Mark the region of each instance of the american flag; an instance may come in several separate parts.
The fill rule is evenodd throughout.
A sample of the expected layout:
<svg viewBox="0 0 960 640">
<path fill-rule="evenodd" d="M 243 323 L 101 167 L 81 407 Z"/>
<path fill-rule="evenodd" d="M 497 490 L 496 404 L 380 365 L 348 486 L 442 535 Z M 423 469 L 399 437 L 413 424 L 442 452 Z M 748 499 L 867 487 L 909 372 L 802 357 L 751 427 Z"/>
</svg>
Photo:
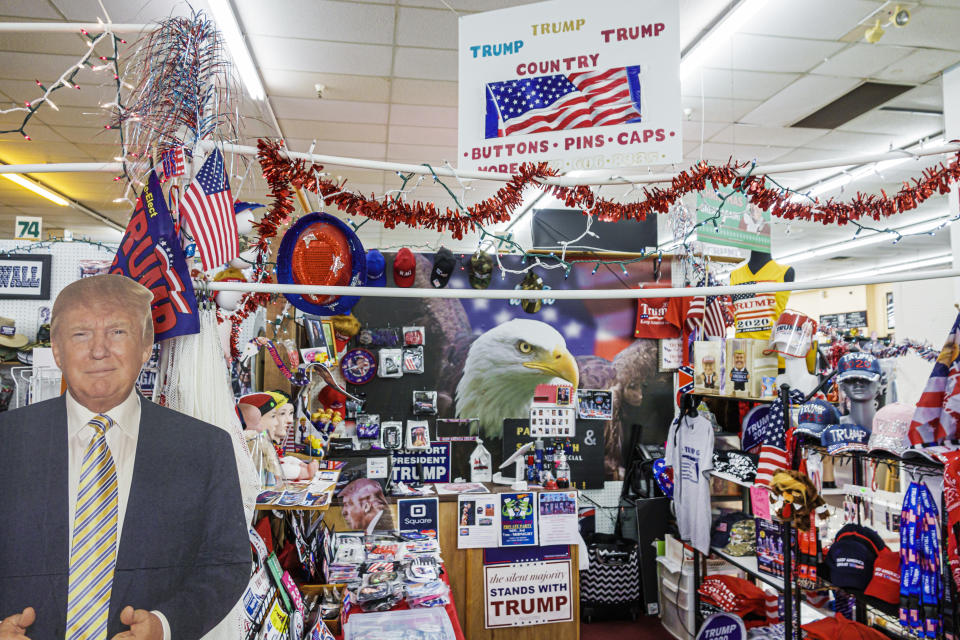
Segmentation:
<svg viewBox="0 0 960 640">
<path fill-rule="evenodd" d="M 161 156 L 163 179 L 165 181 L 177 176 L 183 175 L 184 171 L 184 150 L 182 146 L 178 146 L 162 152 Z"/>
<path fill-rule="evenodd" d="M 223 156 L 216 148 L 213 153 L 208 157 L 180 201 L 180 212 L 187 220 L 201 256 L 204 269 L 208 270 L 221 266 L 239 255 L 238 229 L 233 209 L 231 190 L 224 168 Z"/>
<path fill-rule="evenodd" d="M 786 449 L 786 431 L 782 407 L 777 403 L 770 408 L 768 426 L 760 450 L 757 473 L 754 484 L 769 485 L 774 474 L 779 470 L 790 469 Z"/>
<path fill-rule="evenodd" d="M 912 445 L 930 445 L 957 438 L 957 426 L 960 419 L 960 316 L 959 314 L 935 363 L 931 374 L 917 404 L 909 430 L 909 438 Z"/>
<path fill-rule="evenodd" d="M 686 324 L 691 331 L 699 329 L 702 323 L 703 333 L 702 338 L 715 337 L 726 337 L 726 327 L 732 324 L 731 314 L 729 309 L 730 301 L 729 296 L 696 296 L 691 301 L 686 320 Z"/>
<path fill-rule="evenodd" d="M 604 70 L 539 76 L 488 83 L 485 137 L 490 138 L 637 122 L 641 121 L 639 66 L 628 66 Z"/>
</svg>

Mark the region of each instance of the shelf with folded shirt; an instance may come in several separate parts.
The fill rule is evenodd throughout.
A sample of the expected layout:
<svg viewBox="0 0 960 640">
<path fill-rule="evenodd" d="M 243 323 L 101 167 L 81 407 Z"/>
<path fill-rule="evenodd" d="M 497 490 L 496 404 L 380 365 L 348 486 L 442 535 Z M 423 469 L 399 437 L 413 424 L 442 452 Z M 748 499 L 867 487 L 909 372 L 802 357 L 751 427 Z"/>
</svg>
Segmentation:
<svg viewBox="0 0 960 640">
<path fill-rule="evenodd" d="M 739 556 L 733 556 L 716 547 L 712 547 L 712 555 L 720 558 L 751 576 L 780 591 L 784 589 L 784 578 L 759 571 L 758 560 L 755 555 Z M 833 615 L 833 612 L 827 609 L 816 607 L 805 601 L 801 603 L 801 622 L 804 623 L 827 616 Z"/>
</svg>

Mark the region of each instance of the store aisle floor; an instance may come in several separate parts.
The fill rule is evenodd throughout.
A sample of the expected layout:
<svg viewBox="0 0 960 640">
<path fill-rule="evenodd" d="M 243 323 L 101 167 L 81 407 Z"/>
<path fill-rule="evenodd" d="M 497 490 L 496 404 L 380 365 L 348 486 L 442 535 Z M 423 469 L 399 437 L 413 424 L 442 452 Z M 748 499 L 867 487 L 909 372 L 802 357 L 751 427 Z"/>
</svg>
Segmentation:
<svg viewBox="0 0 960 640">
<path fill-rule="evenodd" d="M 673 640 L 673 636 L 661 625 L 659 618 L 655 617 L 641 617 L 635 622 L 630 620 L 598 621 L 587 624 L 581 623 L 581 640 Z"/>
</svg>

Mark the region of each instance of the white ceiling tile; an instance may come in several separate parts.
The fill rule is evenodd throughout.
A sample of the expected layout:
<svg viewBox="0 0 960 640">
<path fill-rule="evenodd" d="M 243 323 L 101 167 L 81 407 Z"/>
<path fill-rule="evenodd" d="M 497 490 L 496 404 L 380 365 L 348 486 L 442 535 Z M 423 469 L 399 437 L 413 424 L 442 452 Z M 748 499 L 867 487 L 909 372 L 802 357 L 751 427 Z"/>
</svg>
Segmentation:
<svg viewBox="0 0 960 640">
<path fill-rule="evenodd" d="M 712 122 L 720 122 L 727 123 L 737 121 L 760 104 L 760 101 L 734 99 L 682 97 L 682 105 L 684 109 L 690 109 L 689 119 L 695 121 L 702 119 Z"/>
<path fill-rule="evenodd" d="M 296 98 L 273 98 L 272 102 L 278 118 L 285 118 L 309 120 L 313 119 L 331 122 L 345 122 L 386 124 L 389 106 L 383 103 L 323 100 Z"/>
<path fill-rule="evenodd" d="M 394 25 L 394 8 L 390 6 L 323 0 L 312 0 L 309 4 L 309 11 L 304 11 L 305 5 L 302 0 L 271 0 L 271 2 L 240 2 L 235 5 L 247 34 L 271 36 L 282 38 L 320 40 L 390 45 L 393 41 Z"/>
<path fill-rule="evenodd" d="M 290 138 L 309 139 L 315 138 L 319 140 L 340 141 L 373 142 L 386 143 L 387 126 L 380 124 L 365 124 L 341 122 L 326 122 L 314 120 L 280 119 L 280 125 L 285 135 Z"/>
<path fill-rule="evenodd" d="M 850 155 L 858 153 L 877 153 L 886 151 L 895 140 L 893 136 L 886 134 L 877 134 L 834 130 L 809 142 L 805 146 L 822 154 L 819 150 L 832 150 L 845 152 Z"/>
<path fill-rule="evenodd" d="M 390 125 L 397 125 L 439 127 L 457 128 L 457 108 L 404 105 L 393 104 L 390 110 Z"/>
<path fill-rule="evenodd" d="M 355 158 L 374 159 L 379 160 L 385 158 L 386 144 L 327 140 L 317 140 L 314 150 L 315 154 Z M 287 141 L 290 148 L 300 151 L 306 152 L 312 144 L 312 140 L 291 138 Z"/>
<path fill-rule="evenodd" d="M 437 80 L 457 81 L 458 76 L 458 59 L 456 50 L 415 48 L 411 47 L 397 47 L 394 64 L 394 76 L 398 77 Z"/>
<path fill-rule="evenodd" d="M 855 26 L 858 22 L 877 8 L 878 2 L 869 0 L 804 0 L 801 7 L 793 0 L 768 0 L 758 12 L 741 27 L 741 32 L 777 36 L 826 40 L 837 40 Z"/>
<path fill-rule="evenodd" d="M 869 78 L 886 67 L 907 56 L 911 53 L 911 49 L 905 47 L 889 46 L 880 46 L 863 43 L 856 43 L 832 56 L 825 62 L 813 69 L 812 73 L 823 75 L 843 76 L 859 78 Z"/>
<path fill-rule="evenodd" d="M 960 61 L 960 52 L 936 50 L 921 50 L 916 51 L 887 67 L 876 75 L 877 79 L 903 83 L 920 83 L 925 82 L 938 75 L 944 70 Z"/>
<path fill-rule="evenodd" d="M 774 72 L 804 73 L 835 53 L 845 46 L 843 43 L 749 34 L 734 34 L 727 45 L 720 47 L 711 58 L 712 67 Z"/>
<path fill-rule="evenodd" d="M 385 77 L 296 71 L 287 69 L 272 69 L 262 68 L 262 75 L 267 93 L 271 96 L 310 98 L 316 99 L 316 84 L 325 85 L 323 100 L 336 100 L 386 102 L 390 100 L 390 80 Z"/>
<path fill-rule="evenodd" d="M 423 80 L 400 78 L 395 78 L 392 82 L 392 102 L 400 104 L 414 104 L 444 106 L 451 106 L 456 107 L 458 103 L 458 86 L 456 82 Z"/>
<path fill-rule="evenodd" d="M 454 13 L 445 8 L 436 10 L 402 7 L 399 11 L 397 30 L 397 44 L 404 46 L 456 49 L 458 42 L 458 19 Z"/>
<path fill-rule="evenodd" d="M 843 131 L 874 133 L 883 133 L 893 136 L 894 146 L 898 146 L 942 130 L 943 126 L 942 121 L 927 116 L 885 111 L 874 110 L 856 118 L 837 128 Z"/>
<path fill-rule="evenodd" d="M 293 39 L 256 35 L 249 38 L 253 54 L 259 66 L 266 69 L 275 68 L 301 71 L 383 76 L 390 74 L 392 51 L 391 46 L 356 44 L 313 40 Z"/>
<path fill-rule="evenodd" d="M 711 0 L 679 0 L 679 9 L 680 23 L 679 34 L 681 50 L 685 49 L 710 22 L 723 6 Z"/>
<path fill-rule="evenodd" d="M 706 141 L 712 137 L 718 132 L 728 126 L 724 123 L 714 122 L 703 122 L 691 119 L 682 121 L 682 134 L 684 142 L 693 142 L 699 145 L 701 137 Z"/>
<path fill-rule="evenodd" d="M 191 11 L 186 4 L 178 0 L 153 0 L 134 2 L 127 0 L 104 0 L 104 4 L 111 20 L 117 23 L 148 23 L 160 20 L 168 16 L 175 15 L 187 16 Z M 98 17 L 106 19 L 97 0 L 50 0 L 68 20 L 88 22 L 95 22 Z M 204 11 L 209 16 L 209 6 L 205 0 L 191 0 L 190 6 L 199 11 Z M 137 38 L 126 38 L 131 41 Z"/>
<path fill-rule="evenodd" d="M 772 127 L 744 125 L 737 124 L 726 127 L 710 138 L 711 142 L 754 145 L 769 145 L 781 147 L 795 147 L 804 145 L 825 134 L 826 130 L 819 129 Z"/>
<path fill-rule="evenodd" d="M 481 12 L 495 10 L 528 4 L 532 4 L 541 0 L 446 0 L 446 3 L 459 12 Z M 400 0 L 396 3 L 402 6 L 408 6 L 450 10 L 444 3 L 439 0 Z"/>
<path fill-rule="evenodd" d="M 748 162 L 755 159 L 759 162 L 771 162 L 790 151 L 790 148 L 755 145 L 746 145 L 708 142 L 703 145 L 703 155 L 704 159 L 725 164 L 731 157 L 739 162 Z"/>
<path fill-rule="evenodd" d="M 388 141 L 392 144 L 417 144 L 447 146 L 455 147 L 457 143 L 457 130 L 451 128 L 417 127 L 390 125 Z"/>
<path fill-rule="evenodd" d="M 943 106 L 943 97 L 941 77 L 937 77 L 925 84 L 913 88 L 907 91 L 888 102 L 883 106 L 937 110 L 942 110 Z"/>
<path fill-rule="evenodd" d="M 742 118 L 742 122 L 765 125 L 787 125 L 797 121 L 844 94 L 860 84 L 860 80 L 853 78 L 840 78 L 825 76 L 806 75 Z"/>
<path fill-rule="evenodd" d="M 51 4 L 45 0 L 5 0 L 0 7 L 0 15 L 18 18 L 53 19 L 56 20 L 62 18 Z"/>
<path fill-rule="evenodd" d="M 704 68 L 701 73 L 694 73 L 683 79 L 681 85 L 681 96 L 704 96 L 710 98 L 734 98 L 746 100 L 765 100 L 798 78 L 800 74 L 755 72 L 715 68 Z M 703 84 L 701 94 L 701 79 Z"/>
</svg>

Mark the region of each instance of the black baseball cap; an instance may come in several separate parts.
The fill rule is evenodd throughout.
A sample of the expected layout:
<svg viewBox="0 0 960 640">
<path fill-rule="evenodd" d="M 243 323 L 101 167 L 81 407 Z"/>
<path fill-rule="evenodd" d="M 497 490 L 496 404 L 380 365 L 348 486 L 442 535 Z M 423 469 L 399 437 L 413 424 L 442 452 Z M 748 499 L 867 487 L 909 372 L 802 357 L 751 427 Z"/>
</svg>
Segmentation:
<svg viewBox="0 0 960 640">
<path fill-rule="evenodd" d="M 430 278 L 430 282 L 434 288 L 444 288 L 447 284 L 456 266 L 456 261 L 452 253 L 449 249 L 443 247 L 439 249 L 435 255 Z"/>
</svg>

